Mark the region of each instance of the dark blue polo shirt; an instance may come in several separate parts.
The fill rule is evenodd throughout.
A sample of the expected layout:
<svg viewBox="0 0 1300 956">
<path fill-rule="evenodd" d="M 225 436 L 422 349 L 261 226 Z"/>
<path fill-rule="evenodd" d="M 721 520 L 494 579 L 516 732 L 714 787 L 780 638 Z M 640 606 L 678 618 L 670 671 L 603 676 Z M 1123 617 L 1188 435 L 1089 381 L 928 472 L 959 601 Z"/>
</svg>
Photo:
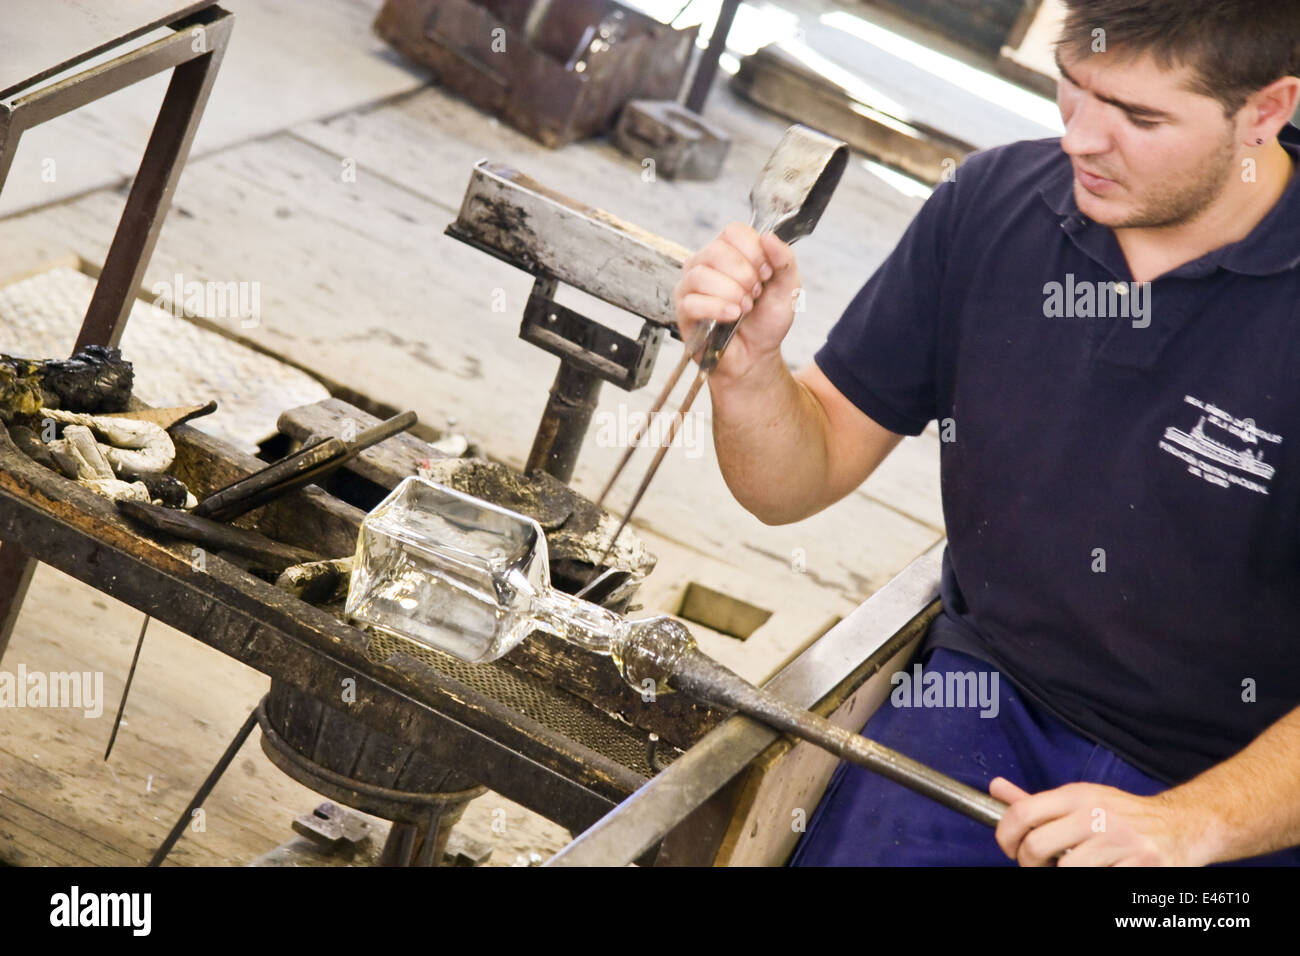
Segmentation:
<svg viewBox="0 0 1300 956">
<path fill-rule="evenodd" d="M 1178 783 L 1227 758 L 1300 703 L 1300 175 L 1248 237 L 1163 274 L 1123 312 L 1123 294 L 1140 295 L 1113 232 L 1082 217 L 1073 198 L 1071 165 L 1055 139 L 1018 143 L 974 155 L 924 205 L 892 254 L 855 297 L 815 359 L 841 393 L 885 428 L 911 436 L 940 420 L 942 492 L 948 539 L 942 586 L 943 609 L 929 640 L 994 663 L 1027 695 L 1078 731 L 1167 783 Z M 1294 160 L 1300 160 L 1300 130 L 1288 125 L 1281 138 Z"/>
</svg>

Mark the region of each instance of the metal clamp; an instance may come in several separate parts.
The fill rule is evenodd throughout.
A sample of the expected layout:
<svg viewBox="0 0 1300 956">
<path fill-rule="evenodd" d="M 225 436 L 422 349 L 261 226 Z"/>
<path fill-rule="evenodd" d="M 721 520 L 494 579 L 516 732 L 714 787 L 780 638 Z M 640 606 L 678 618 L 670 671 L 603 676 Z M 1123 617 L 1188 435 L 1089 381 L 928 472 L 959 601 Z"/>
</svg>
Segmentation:
<svg viewBox="0 0 1300 956">
<path fill-rule="evenodd" d="M 640 335 L 634 340 L 553 300 L 558 283 L 552 275 L 538 275 L 527 302 L 520 330 L 521 338 L 559 357 L 577 368 L 627 390 L 641 388 L 649 380 L 659 348 L 667 329 L 650 321 L 644 321 Z"/>
</svg>

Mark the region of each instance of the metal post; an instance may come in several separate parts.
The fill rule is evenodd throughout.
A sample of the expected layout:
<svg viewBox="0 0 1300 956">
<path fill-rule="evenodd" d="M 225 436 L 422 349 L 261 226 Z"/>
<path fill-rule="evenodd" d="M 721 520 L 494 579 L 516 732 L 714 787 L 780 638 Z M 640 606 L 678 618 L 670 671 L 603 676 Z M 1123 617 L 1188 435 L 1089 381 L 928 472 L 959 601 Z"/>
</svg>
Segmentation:
<svg viewBox="0 0 1300 956">
<path fill-rule="evenodd" d="M 218 7 L 219 17 L 206 25 L 194 25 L 195 41 L 205 44 L 210 52 L 176 66 L 75 346 L 73 352 L 89 344 L 118 345 L 137 290 L 142 281 L 223 56 L 232 25 L 232 18 Z"/>
<path fill-rule="evenodd" d="M 16 151 L 22 128 L 13 122 L 13 113 L 4 103 L 0 103 L 0 191 L 2 191 Z"/>
<path fill-rule="evenodd" d="M 708 47 L 698 59 L 695 74 L 684 105 L 697 113 L 701 113 L 717 71 L 720 57 L 725 50 L 726 40 L 731 28 L 741 0 L 723 0 L 716 23 L 710 37 Z"/>
<path fill-rule="evenodd" d="M 15 623 L 37 563 L 17 544 L 11 541 L 0 544 L 0 661 L 2 661 Z M 16 151 L 21 132 L 12 122 L 12 113 L 6 105 L 0 103 L 0 191 L 2 191 Z"/>
<path fill-rule="evenodd" d="M 379 867 L 408 867 L 412 865 L 418 830 L 417 825 L 401 822 L 393 822 L 378 862 Z"/>
<path fill-rule="evenodd" d="M 0 545 L 0 660 L 2 660 L 37 563 L 23 548 L 10 540 Z"/>
<path fill-rule="evenodd" d="M 525 469 L 526 473 L 543 471 L 566 483 L 571 479 L 603 382 L 592 373 L 561 360 Z"/>
</svg>

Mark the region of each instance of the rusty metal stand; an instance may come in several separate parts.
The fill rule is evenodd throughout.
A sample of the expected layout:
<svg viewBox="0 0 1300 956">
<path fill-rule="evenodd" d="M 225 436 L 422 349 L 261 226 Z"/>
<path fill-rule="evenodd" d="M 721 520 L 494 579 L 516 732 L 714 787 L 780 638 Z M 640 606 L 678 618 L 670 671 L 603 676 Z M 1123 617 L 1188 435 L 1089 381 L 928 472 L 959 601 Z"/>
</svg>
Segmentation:
<svg viewBox="0 0 1300 956">
<path fill-rule="evenodd" d="M 6 89 L 0 101 L 0 187 L 1 191 L 23 132 L 169 68 L 173 74 L 73 351 L 89 344 L 118 345 L 137 290 L 142 281 L 233 28 L 233 16 L 215 4 L 166 24 L 174 33 L 115 58 L 24 94 L 22 87 Z M 3 654 L 37 562 L 16 541 L 8 541 L 0 549 L 0 660 Z M 127 42 L 140 32 L 138 28 L 125 36 L 110 37 L 101 49 Z M 49 28 L 41 21 L 32 21 L 31 31 Z M 89 49 L 79 60 L 87 60 L 97 51 Z M 40 74 L 25 86 L 35 86 Z"/>
<path fill-rule="evenodd" d="M 525 474 L 543 471 L 566 483 L 570 480 L 603 384 L 601 379 L 563 359 L 551 388 L 546 406 L 525 466 Z"/>
<path fill-rule="evenodd" d="M 647 320 L 637 340 L 627 337 L 554 301 L 559 280 L 545 273 L 538 275 L 526 306 L 519 337 L 559 357 L 561 361 L 524 472 L 543 471 L 566 483 L 570 480 L 604 380 L 627 390 L 639 388 L 648 380 L 659 347 L 667 331 Z"/>
<path fill-rule="evenodd" d="M 721 55 L 725 50 L 726 40 L 742 0 L 722 0 L 721 7 L 706 50 L 698 58 L 695 73 L 683 104 L 696 113 L 702 113 L 705 102 L 709 94 L 713 80 L 716 75 Z"/>
</svg>

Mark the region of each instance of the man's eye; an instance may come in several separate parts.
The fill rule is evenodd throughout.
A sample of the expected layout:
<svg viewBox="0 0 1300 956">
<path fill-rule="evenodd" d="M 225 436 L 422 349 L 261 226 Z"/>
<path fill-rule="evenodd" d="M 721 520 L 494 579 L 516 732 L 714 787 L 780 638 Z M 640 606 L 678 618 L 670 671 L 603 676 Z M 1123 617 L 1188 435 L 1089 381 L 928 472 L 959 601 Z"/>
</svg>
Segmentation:
<svg viewBox="0 0 1300 956">
<path fill-rule="evenodd" d="M 1159 125 L 1159 123 L 1155 121 L 1142 120 L 1130 115 L 1128 120 L 1136 127 L 1142 129 L 1152 129 Z"/>
</svg>

